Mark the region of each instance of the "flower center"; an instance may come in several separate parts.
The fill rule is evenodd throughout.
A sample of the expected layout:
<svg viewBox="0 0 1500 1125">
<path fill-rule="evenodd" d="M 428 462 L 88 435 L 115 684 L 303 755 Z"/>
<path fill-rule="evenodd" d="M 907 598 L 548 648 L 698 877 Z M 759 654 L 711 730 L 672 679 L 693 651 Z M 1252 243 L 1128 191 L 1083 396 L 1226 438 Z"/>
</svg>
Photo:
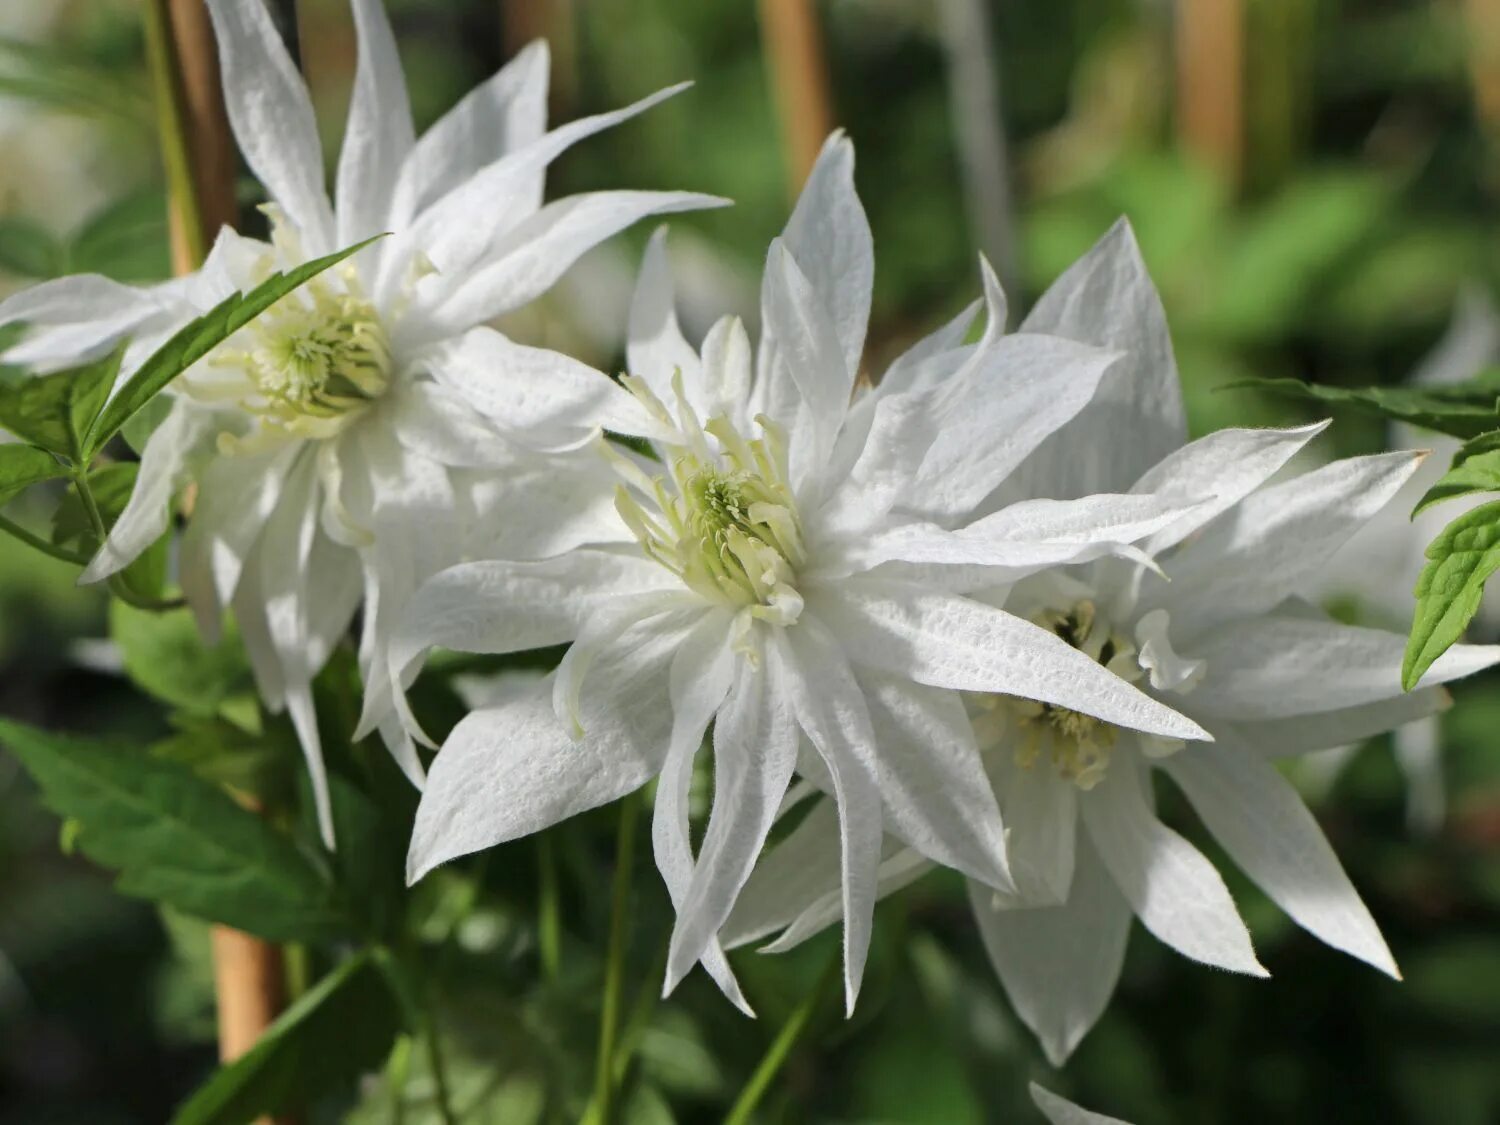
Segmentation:
<svg viewBox="0 0 1500 1125">
<path fill-rule="evenodd" d="M 762 436 L 747 439 L 724 414 L 701 424 L 683 392 L 680 373 L 672 381 L 678 408 L 675 416 L 641 380 L 626 375 L 625 386 L 657 417 L 682 433 L 682 444 L 670 459 L 668 472 L 652 477 L 622 455 L 611 450 L 615 466 L 625 482 L 617 488 L 616 507 L 649 556 L 678 576 L 685 584 L 706 597 L 748 610 L 751 616 L 782 624 L 792 624 L 800 614 L 803 602 L 794 585 L 796 571 L 805 558 L 801 524 L 787 479 L 785 445 L 781 430 L 763 415 L 756 418 Z"/>
<path fill-rule="evenodd" d="M 1002 727 L 1014 723 L 1022 736 L 1015 750 L 1015 764 L 1029 770 L 1045 757 L 1061 777 L 1088 791 L 1105 776 L 1120 732 L 1113 724 L 1063 706 L 1006 696 L 986 696 L 977 700 L 982 713 L 975 719 L 976 731 L 998 742 Z M 1153 688 L 1189 692 L 1203 674 L 1203 662 L 1184 660 L 1171 650 L 1166 635 L 1169 623 L 1165 611 L 1157 610 L 1143 616 L 1135 631 L 1135 640 L 1113 628 L 1090 599 L 1065 610 L 1046 610 L 1032 620 L 1126 681 L 1135 682 L 1149 675 Z M 1183 747 L 1182 741 L 1136 732 L 1137 745 L 1151 757 L 1164 757 Z"/>
</svg>

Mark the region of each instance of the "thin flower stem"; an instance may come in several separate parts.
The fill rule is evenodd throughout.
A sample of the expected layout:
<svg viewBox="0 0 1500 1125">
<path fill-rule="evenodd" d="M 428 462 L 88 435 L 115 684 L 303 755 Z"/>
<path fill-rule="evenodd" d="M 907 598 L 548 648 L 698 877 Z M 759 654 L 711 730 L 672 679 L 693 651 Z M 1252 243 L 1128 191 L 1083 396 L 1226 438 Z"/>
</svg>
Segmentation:
<svg viewBox="0 0 1500 1125">
<path fill-rule="evenodd" d="M 594 1103 L 597 1113 L 592 1119 L 599 1125 L 612 1125 L 614 1078 L 614 1058 L 623 985 L 625 954 L 629 927 L 628 917 L 636 828 L 640 807 L 638 798 L 632 795 L 622 800 L 616 845 L 616 863 L 613 885 L 609 946 L 599 1040 Z"/>
<path fill-rule="evenodd" d="M 413 955 L 382 946 L 375 949 L 375 958 L 393 989 L 404 1013 L 409 1028 L 424 1041 L 434 1085 L 437 1112 L 444 1125 L 457 1125 L 459 1119 L 452 1107 L 445 1059 L 439 1040 L 435 1018 L 430 1000 L 419 971 L 415 971 Z"/>
<path fill-rule="evenodd" d="M 841 950 L 835 950 L 833 957 L 821 975 L 817 984 L 790 1015 L 773 1041 L 724 1120 L 725 1125 L 747 1125 L 759 1104 L 838 975 L 841 959 Z"/>
<path fill-rule="evenodd" d="M 391 1125 L 404 1125 L 406 1114 L 405 1098 L 407 1082 L 409 1075 L 412 1050 L 412 1042 L 410 1036 L 402 1035 L 398 1039 L 387 1062 L 387 1082 L 391 1096 Z"/>
<path fill-rule="evenodd" d="M 429 1064 L 434 1084 L 438 1115 L 445 1125 L 457 1125 L 459 1119 L 453 1110 L 449 1086 L 445 1059 L 431 1014 L 427 1011 L 424 997 L 424 1025 L 423 1035 L 427 1048 Z"/>
<path fill-rule="evenodd" d="M 133 608 L 151 612 L 164 612 L 183 607 L 186 603 L 183 598 L 161 599 L 145 597 L 132 591 L 120 575 L 110 576 L 109 585 L 111 593 Z M 72 477 L 76 489 L 100 544 L 104 543 L 108 537 L 109 532 L 89 485 L 86 467 L 77 467 Z"/>
<path fill-rule="evenodd" d="M 0 516 L 0 530 L 53 558 L 81 567 L 87 565 L 88 559 L 59 547 L 38 536 L 4 516 Z"/>
<path fill-rule="evenodd" d="M 545 979 L 550 983 L 556 984 L 560 970 L 560 908 L 556 851 L 551 837 L 544 833 L 538 839 L 539 889 L 538 922 L 538 942 L 541 965 Z"/>
</svg>

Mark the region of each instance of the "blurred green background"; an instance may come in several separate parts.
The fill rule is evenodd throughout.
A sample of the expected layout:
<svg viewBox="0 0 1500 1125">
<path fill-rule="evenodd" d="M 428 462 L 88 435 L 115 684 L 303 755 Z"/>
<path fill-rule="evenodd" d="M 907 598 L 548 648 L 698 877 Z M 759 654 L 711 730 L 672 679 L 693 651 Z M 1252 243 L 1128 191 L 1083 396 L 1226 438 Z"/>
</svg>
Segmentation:
<svg viewBox="0 0 1500 1125">
<path fill-rule="evenodd" d="M 1168 309 L 1195 430 L 1297 421 L 1299 407 L 1223 386 L 1253 374 L 1359 385 L 1403 380 L 1436 342 L 1463 288 L 1492 293 L 1500 274 L 1500 5 L 1482 0 L 1082 0 L 836 0 L 815 5 L 834 121 L 850 130 L 878 251 L 872 368 L 976 294 L 976 247 L 995 258 L 1019 310 L 1122 213 L 1131 217 Z M 1339 762 L 1299 762 L 1298 776 L 1407 975 L 1393 983 L 1299 932 L 1225 864 L 1272 980 L 1237 980 L 1175 957 L 1137 927 L 1117 1001 L 1062 1075 L 1051 1074 L 986 966 L 959 884 L 933 876 L 884 906 L 859 1014 L 848 1024 L 822 1010 L 761 1113 L 767 1121 L 954 1123 L 1034 1120 L 1024 1098 L 1028 1077 L 1135 1123 L 1372 1122 L 1465 1125 L 1500 1121 L 1500 682 L 1466 682 L 1442 725 L 1444 816 L 1412 827 L 1407 780 L 1384 739 Z M 757 5 L 630 0 L 390 0 L 420 125 L 430 121 L 536 33 L 553 39 L 555 121 L 613 107 L 685 77 L 697 87 L 637 121 L 580 145 L 554 166 L 553 191 L 619 186 L 691 188 L 733 196 L 736 208 L 674 221 L 674 255 L 690 326 L 730 309 L 753 317 L 760 255 L 786 218 L 796 162 L 783 142 L 808 104 L 780 114 Z M 203 926 L 111 893 L 108 876 L 59 848 L 59 828 L 13 760 L 0 753 L 0 1123 L 159 1122 L 213 1066 L 213 1011 Z M 164 209 L 137 5 L 127 0 L 6 0 L 0 11 L 0 291 L 86 269 L 141 283 L 167 274 Z M 607 811 L 578 819 L 563 836 L 564 970 L 555 985 L 536 985 L 534 841 L 423 884 L 451 987 L 444 1010 L 468 1121 L 543 1122 L 546 1090 L 588 1083 L 613 820 Z M 743 1022 L 697 973 L 670 1003 L 652 1008 L 653 962 L 670 910 L 647 858 L 639 863 L 635 920 L 642 1037 L 628 1121 L 715 1121 L 825 961 L 832 934 L 793 955 L 736 959 L 762 1021 Z M 117 669 L 99 593 L 74 588 L 67 568 L 6 541 L 0 548 L 0 713 L 55 728 L 161 737 L 160 713 Z M 589 256 L 540 309 L 508 327 L 608 367 L 620 364 L 620 334 L 643 229 Z M 1404 630 L 1423 539 L 1396 511 L 1387 529 L 1344 555 L 1323 591 L 1342 614 Z M 294 19 L 301 56 L 335 153 L 354 54 L 343 0 L 302 0 Z M 325 1120 L 388 1121 L 389 1092 L 376 1080 L 315 1112 Z M 1390 440 L 1379 423 L 1344 416 L 1321 442 L 1323 456 L 1380 449 Z M 1187 811 L 1162 796 L 1196 842 L 1209 846 Z M 1388 589 L 1372 589 L 1365 570 L 1392 574 Z"/>
</svg>

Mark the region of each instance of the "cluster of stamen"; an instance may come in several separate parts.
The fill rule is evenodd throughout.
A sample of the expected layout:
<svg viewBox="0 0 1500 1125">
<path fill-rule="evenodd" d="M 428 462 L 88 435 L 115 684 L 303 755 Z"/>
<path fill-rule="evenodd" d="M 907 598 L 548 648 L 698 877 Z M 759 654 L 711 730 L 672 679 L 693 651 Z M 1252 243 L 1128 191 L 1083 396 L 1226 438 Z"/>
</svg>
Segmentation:
<svg viewBox="0 0 1500 1125">
<path fill-rule="evenodd" d="M 700 594 L 749 611 L 750 616 L 788 625 L 799 617 L 803 601 L 794 586 L 796 571 L 805 559 L 802 531 L 788 479 L 784 433 L 764 415 L 756 418 L 762 436 L 747 439 L 724 414 L 701 423 L 684 394 L 679 372 L 672 383 L 678 407 L 675 414 L 639 379 L 625 375 L 624 384 L 656 418 L 680 432 L 683 444 L 671 456 L 665 473 L 652 477 L 617 452 L 611 456 L 625 483 L 617 489 L 616 508 L 649 555 Z"/>
</svg>

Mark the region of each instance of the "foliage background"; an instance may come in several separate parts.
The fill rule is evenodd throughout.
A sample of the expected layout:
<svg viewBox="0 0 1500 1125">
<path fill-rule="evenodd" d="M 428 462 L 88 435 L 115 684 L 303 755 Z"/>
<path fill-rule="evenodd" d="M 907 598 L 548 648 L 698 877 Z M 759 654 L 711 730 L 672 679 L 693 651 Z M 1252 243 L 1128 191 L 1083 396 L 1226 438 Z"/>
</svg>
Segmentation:
<svg viewBox="0 0 1500 1125">
<path fill-rule="evenodd" d="M 1244 0 L 1244 129 L 1238 177 L 1181 141 L 1171 5 L 1143 0 L 992 4 L 989 52 L 998 70 L 1017 204 L 1012 247 L 1022 306 L 1123 212 L 1133 220 L 1169 310 L 1195 430 L 1298 420 L 1297 406 L 1222 387 L 1252 373 L 1357 385 L 1400 381 L 1436 339 L 1462 285 L 1498 282 L 1500 32 L 1482 0 Z M 1442 730 L 1450 812 L 1435 834 L 1407 827 L 1405 783 L 1384 740 L 1363 748 L 1343 770 L 1308 761 L 1298 775 L 1405 971 L 1405 983 L 1389 981 L 1294 930 L 1248 883 L 1229 875 L 1273 979 L 1235 980 L 1173 956 L 1136 928 L 1117 1001 L 1062 1076 L 1050 1074 L 986 967 L 959 885 L 934 876 L 884 907 L 859 1014 L 846 1024 L 824 1005 L 761 1114 L 764 1121 L 972 1122 L 1026 1120 L 1025 1081 L 1033 1076 L 1089 1105 L 1138 1122 L 1392 1122 L 1477 1125 L 1500 1119 L 1500 687 L 1492 679 L 1464 684 Z M 536 29 L 554 38 L 554 120 L 612 107 L 686 76 L 694 91 L 569 153 L 555 168 L 555 188 L 686 187 L 734 196 L 736 208 L 673 222 L 684 297 L 701 320 L 732 306 L 752 316 L 759 255 L 786 218 L 787 178 L 754 5 L 607 0 L 505 5 L 498 0 L 391 0 L 419 122 L 430 121 Z M 0 1123 L 161 1122 L 213 1067 L 212 1004 L 203 925 L 113 894 L 106 874 L 59 849 L 59 826 L 13 760 L 0 753 Z M 136 5 L 122 0 L 29 0 L 0 10 L 0 287 L 83 269 L 143 282 L 166 274 L 163 210 Z M 457 1057 L 455 1083 L 473 1121 L 548 1121 L 547 1089 L 588 1089 L 615 813 L 602 809 L 555 833 L 563 903 L 562 965 L 555 979 L 537 983 L 537 842 L 523 841 L 423 884 L 415 916 L 442 978 L 441 1023 Z M 860 186 L 878 242 L 875 354 L 888 354 L 962 305 L 977 288 L 938 4 L 920 0 L 839 0 L 819 4 L 838 118 L 857 142 Z M 819 977 L 832 937 L 785 957 L 737 959 L 762 1019 L 747 1025 L 697 973 L 669 1004 L 650 1007 L 669 904 L 639 847 L 630 980 L 644 985 L 631 1121 L 716 1121 L 782 1020 Z M 120 673 L 101 593 L 73 588 L 67 568 L 8 542 L 0 551 L 0 714 L 57 729 L 156 740 L 167 734 L 147 683 Z M 620 360 L 618 336 L 569 314 L 579 303 L 620 325 L 643 230 L 585 260 L 542 312 L 509 327 L 609 367 Z M 343 0 L 303 0 L 298 27 L 303 60 L 333 142 L 347 97 L 353 47 Z M 384 1121 L 390 1092 L 375 1078 L 318 1106 L 314 1117 Z M 1404 630 L 1407 590 L 1361 602 L 1330 578 L 1338 612 Z M 1381 424 L 1350 415 L 1322 440 L 1329 455 L 1382 448 Z M 1207 844 L 1187 810 L 1161 794 L 1197 843 Z"/>
</svg>

